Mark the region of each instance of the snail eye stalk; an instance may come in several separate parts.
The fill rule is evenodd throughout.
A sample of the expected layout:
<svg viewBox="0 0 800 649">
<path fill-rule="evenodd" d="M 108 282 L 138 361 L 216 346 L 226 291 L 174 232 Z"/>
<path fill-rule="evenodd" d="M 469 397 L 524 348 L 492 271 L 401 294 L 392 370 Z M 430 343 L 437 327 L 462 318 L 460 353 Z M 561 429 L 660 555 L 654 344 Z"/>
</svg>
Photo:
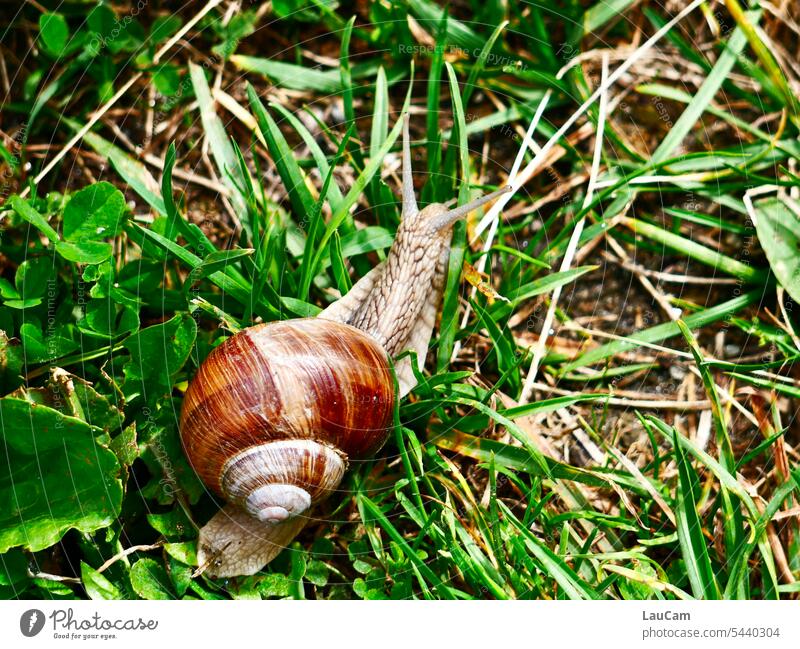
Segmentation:
<svg viewBox="0 0 800 649">
<path fill-rule="evenodd" d="M 404 116 L 403 131 L 403 147 L 402 170 L 402 218 L 415 215 L 419 212 L 414 192 L 413 177 L 413 172 L 411 164 L 409 126 L 409 116 L 407 112 Z"/>
<path fill-rule="evenodd" d="M 512 190 L 511 186 L 506 186 L 491 193 L 478 198 L 464 205 L 456 207 L 435 217 L 431 224 L 435 230 L 441 230 L 453 225 L 458 220 L 479 207 Z"/>
</svg>

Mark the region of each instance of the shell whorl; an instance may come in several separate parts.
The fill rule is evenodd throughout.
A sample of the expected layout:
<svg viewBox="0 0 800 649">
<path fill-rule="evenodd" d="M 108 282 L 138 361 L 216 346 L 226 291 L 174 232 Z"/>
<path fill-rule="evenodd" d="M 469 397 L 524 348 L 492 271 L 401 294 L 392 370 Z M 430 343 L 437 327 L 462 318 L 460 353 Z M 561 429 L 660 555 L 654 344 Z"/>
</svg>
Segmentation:
<svg viewBox="0 0 800 649">
<path fill-rule="evenodd" d="M 395 398 L 390 361 L 384 349 L 368 334 L 349 325 L 314 317 L 264 324 L 243 330 L 216 347 L 204 361 L 187 390 L 181 415 L 180 435 L 188 460 L 206 485 L 230 502 L 202 527 L 198 541 L 198 562 L 209 575 L 221 577 L 254 574 L 287 546 L 308 520 L 307 511 L 338 488 L 349 462 L 367 458 L 381 447 L 390 432 Z"/>
<path fill-rule="evenodd" d="M 303 514 L 330 495 L 339 485 L 347 469 L 347 458 L 337 450 L 315 441 L 298 439 L 272 442 L 255 446 L 245 450 L 232 457 L 223 467 L 220 482 L 220 489 L 230 500 L 236 503 L 262 522 L 277 523 Z"/>
<path fill-rule="evenodd" d="M 240 454 L 260 445 L 288 441 L 316 442 L 337 450 L 350 461 L 368 457 L 382 446 L 390 430 L 395 396 L 389 360 L 385 352 L 371 336 L 351 326 L 315 318 L 270 323 L 245 329 L 214 349 L 199 369 L 185 396 L 181 417 L 181 437 L 187 456 L 205 484 L 229 499 L 220 482 L 225 466 Z"/>
</svg>

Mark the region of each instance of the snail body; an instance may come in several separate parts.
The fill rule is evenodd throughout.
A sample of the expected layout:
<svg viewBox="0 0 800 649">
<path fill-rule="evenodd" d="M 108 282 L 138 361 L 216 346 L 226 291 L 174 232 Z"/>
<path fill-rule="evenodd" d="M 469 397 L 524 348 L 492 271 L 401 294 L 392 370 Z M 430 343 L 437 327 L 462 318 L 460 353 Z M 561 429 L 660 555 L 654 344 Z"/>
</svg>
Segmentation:
<svg viewBox="0 0 800 649">
<path fill-rule="evenodd" d="M 387 259 L 358 281 L 347 294 L 315 317 L 260 324 L 243 330 L 212 350 L 187 388 L 180 420 L 180 433 L 186 455 L 203 483 L 228 502 L 200 531 L 198 561 L 210 575 L 224 577 L 255 573 L 279 553 L 305 525 L 313 508 L 337 490 L 350 463 L 372 456 L 384 443 L 390 431 L 395 400 L 414 388 L 414 372 L 408 355 L 394 365 L 400 393 L 395 394 L 391 358 L 409 349 L 415 352 L 421 369 L 434 326 L 447 266 L 450 228 L 455 221 L 508 188 L 452 210 L 435 203 L 420 211 L 415 204 L 411 174 L 407 117 L 403 128 L 403 217 Z"/>
</svg>

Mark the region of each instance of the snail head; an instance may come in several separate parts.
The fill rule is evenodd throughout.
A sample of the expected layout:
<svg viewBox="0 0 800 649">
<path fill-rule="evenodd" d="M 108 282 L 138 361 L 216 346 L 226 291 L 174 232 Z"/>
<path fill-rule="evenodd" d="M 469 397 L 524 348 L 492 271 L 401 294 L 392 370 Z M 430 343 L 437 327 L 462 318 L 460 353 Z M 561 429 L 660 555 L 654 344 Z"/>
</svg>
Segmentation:
<svg viewBox="0 0 800 649">
<path fill-rule="evenodd" d="M 505 186 L 493 192 L 473 200 L 465 204 L 451 208 L 442 203 L 432 203 L 419 211 L 414 191 L 410 150 L 409 123 L 409 116 L 407 112 L 404 116 L 403 131 L 402 190 L 402 215 L 405 228 L 412 227 L 430 235 L 447 234 L 451 226 L 471 212 L 481 206 L 512 190 L 511 186 Z"/>
</svg>

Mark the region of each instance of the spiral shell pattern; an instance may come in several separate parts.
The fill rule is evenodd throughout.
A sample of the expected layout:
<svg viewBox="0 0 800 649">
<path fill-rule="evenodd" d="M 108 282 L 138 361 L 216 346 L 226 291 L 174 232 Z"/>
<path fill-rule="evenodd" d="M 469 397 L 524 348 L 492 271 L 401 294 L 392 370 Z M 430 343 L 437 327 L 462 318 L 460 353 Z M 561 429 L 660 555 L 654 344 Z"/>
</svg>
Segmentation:
<svg viewBox="0 0 800 649">
<path fill-rule="evenodd" d="M 340 481 L 348 462 L 371 456 L 383 445 L 390 429 L 394 400 L 393 380 L 387 354 L 371 336 L 347 324 L 309 317 L 259 325 L 241 331 L 213 350 L 199 369 L 185 395 L 180 424 L 181 437 L 187 457 L 203 482 L 218 494 L 247 507 L 247 493 L 240 491 L 254 471 L 240 463 L 258 463 L 258 471 L 267 476 L 260 484 L 292 484 L 281 472 L 291 472 L 292 480 L 315 500 L 330 491 L 327 480 L 318 473 L 329 469 Z M 300 439 L 317 445 L 274 446 L 265 456 L 254 450 L 259 446 Z M 263 461 L 270 457 L 281 462 L 290 460 L 299 464 L 292 469 L 283 465 L 266 470 Z M 239 479 L 231 479 L 231 466 L 238 466 Z M 280 495 L 291 500 L 289 492 Z"/>
</svg>

